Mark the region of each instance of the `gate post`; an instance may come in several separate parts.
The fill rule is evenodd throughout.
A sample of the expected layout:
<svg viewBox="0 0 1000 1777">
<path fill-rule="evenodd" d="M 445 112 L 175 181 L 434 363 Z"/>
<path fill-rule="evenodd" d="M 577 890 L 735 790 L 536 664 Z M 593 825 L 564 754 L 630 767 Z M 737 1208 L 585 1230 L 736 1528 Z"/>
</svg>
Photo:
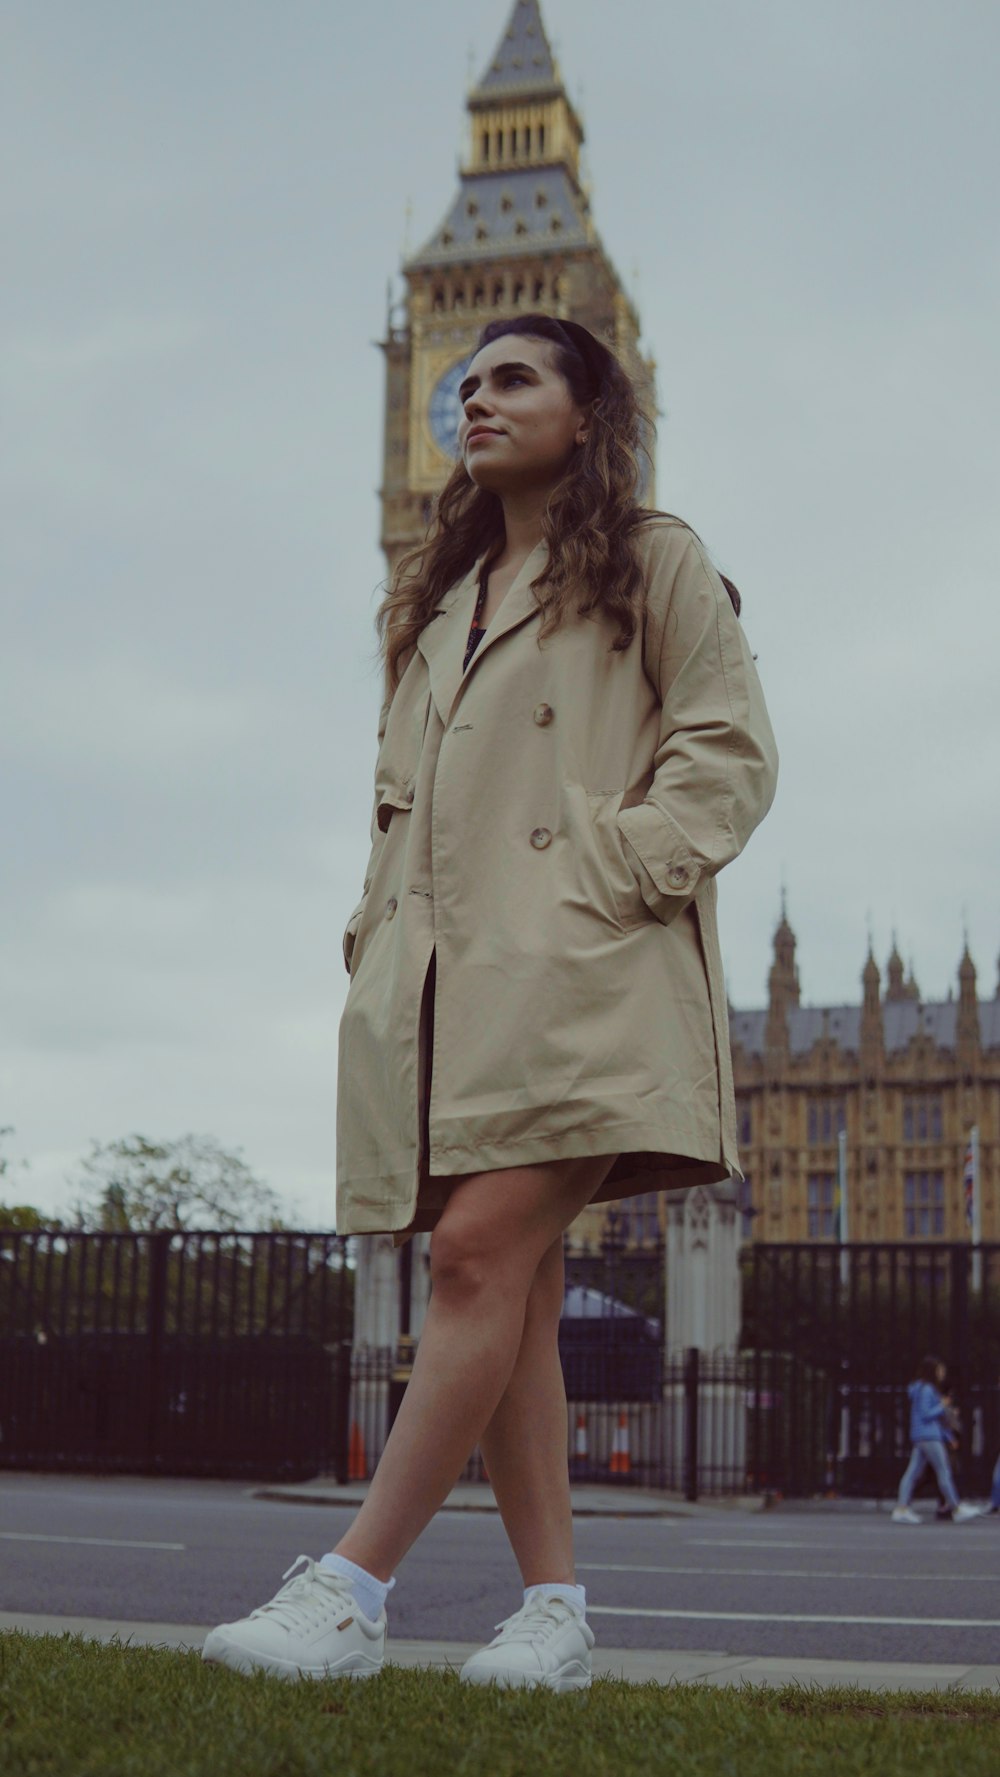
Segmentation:
<svg viewBox="0 0 1000 1777">
<path fill-rule="evenodd" d="M 697 1501 L 699 1480 L 699 1367 L 700 1353 L 698 1347 L 690 1347 L 684 1352 L 684 1436 L 685 1498 L 692 1503 Z"/>
<path fill-rule="evenodd" d="M 167 1264 L 171 1233 L 166 1229 L 149 1235 L 150 1255 L 149 1299 L 147 1310 L 148 1366 L 147 1384 L 148 1388 L 146 1454 L 146 1467 L 149 1472 L 155 1471 L 160 1453 L 160 1427 L 162 1420 L 162 1361 L 166 1314 Z"/>
</svg>

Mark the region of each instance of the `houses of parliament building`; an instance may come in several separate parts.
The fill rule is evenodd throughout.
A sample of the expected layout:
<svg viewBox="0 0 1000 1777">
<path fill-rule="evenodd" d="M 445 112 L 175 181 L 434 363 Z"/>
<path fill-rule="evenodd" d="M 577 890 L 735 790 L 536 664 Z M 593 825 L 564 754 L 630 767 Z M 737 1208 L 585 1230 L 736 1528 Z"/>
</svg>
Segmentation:
<svg viewBox="0 0 1000 1777">
<path fill-rule="evenodd" d="M 975 968 L 966 948 L 958 969 L 957 992 L 941 1003 L 924 1003 L 894 948 L 883 977 L 871 953 L 863 967 L 861 1002 L 816 1008 L 801 1004 L 795 937 L 783 910 L 775 935 L 767 1007 L 730 1011 L 730 1025 L 744 1183 L 741 1222 L 745 1240 L 809 1241 L 835 1238 L 839 1133 L 846 1130 L 848 1229 L 851 1240 L 967 1239 L 962 1175 L 970 1129 L 978 1128 L 983 1240 L 1000 1240 L 1000 996 L 978 999 Z M 386 361 L 382 541 L 390 569 L 425 533 L 433 502 L 455 459 L 460 411 L 457 391 L 485 321 L 537 309 L 584 323 L 618 352 L 651 414 L 655 410 L 654 363 L 639 350 L 640 319 L 597 233 L 581 168 L 583 124 L 565 89 L 536 0 L 516 0 L 495 53 L 466 100 L 469 133 L 457 189 L 434 233 L 403 262 L 404 299 L 390 314 L 383 349 Z M 640 1246 L 660 1236 L 667 1200 L 655 1191 L 613 1205 L 623 1242 Z M 607 1212 L 602 1204 L 580 1217 L 573 1232 L 599 1244 Z"/>
</svg>

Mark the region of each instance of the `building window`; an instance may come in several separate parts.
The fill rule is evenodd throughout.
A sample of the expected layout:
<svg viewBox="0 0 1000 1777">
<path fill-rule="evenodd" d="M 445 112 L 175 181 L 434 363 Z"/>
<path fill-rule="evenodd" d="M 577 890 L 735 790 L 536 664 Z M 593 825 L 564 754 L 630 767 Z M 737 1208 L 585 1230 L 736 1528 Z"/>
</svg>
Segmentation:
<svg viewBox="0 0 1000 1777">
<path fill-rule="evenodd" d="M 499 159 L 502 159 L 504 152 L 504 132 L 502 129 L 497 132 L 497 155 Z"/>
<path fill-rule="evenodd" d="M 492 292 L 492 302 L 493 306 L 501 306 L 505 299 L 505 288 L 502 280 L 498 280 L 494 282 Z"/>
<path fill-rule="evenodd" d="M 543 300 L 545 289 L 544 278 L 540 277 L 535 279 L 533 287 L 533 299 L 536 303 Z"/>
<path fill-rule="evenodd" d="M 490 139 L 488 131 L 483 131 L 481 139 L 482 146 L 481 149 L 482 160 L 487 163 L 490 158 Z"/>
<path fill-rule="evenodd" d="M 484 305 L 485 301 L 485 288 L 483 284 L 477 283 L 474 289 L 472 298 L 474 307 L 480 307 Z"/>
<path fill-rule="evenodd" d="M 827 1145 L 836 1143 L 839 1133 L 846 1128 L 846 1101 L 841 1097 L 824 1097 L 809 1098 L 807 1110 L 807 1140 L 810 1145 Z"/>
<path fill-rule="evenodd" d="M 544 189 L 539 189 L 535 195 L 535 206 L 540 209 L 545 208 L 547 204 L 547 196 Z"/>
<path fill-rule="evenodd" d="M 657 1193 L 651 1192 L 621 1200 L 617 1205 L 621 1218 L 621 1229 L 627 1244 L 631 1246 L 654 1244 L 660 1239 L 660 1226 Z"/>
<path fill-rule="evenodd" d="M 904 1235 L 908 1238 L 944 1238 L 944 1176 L 942 1172 L 918 1172 L 904 1174 Z"/>
<path fill-rule="evenodd" d="M 919 1141 L 941 1141 L 943 1127 L 942 1104 L 940 1096 L 928 1094 L 905 1094 L 903 1101 L 903 1139 L 908 1142 Z"/>
<path fill-rule="evenodd" d="M 543 123 L 538 126 L 538 150 L 539 154 L 543 154 L 545 150 L 545 125 Z"/>
<path fill-rule="evenodd" d="M 835 1222 L 835 1176 L 831 1173 L 809 1174 L 807 1187 L 808 1235 L 810 1239 L 833 1239 L 836 1233 Z"/>
<path fill-rule="evenodd" d="M 523 280 L 517 279 L 514 284 L 512 294 L 512 300 L 514 304 L 520 304 L 523 299 L 525 286 Z"/>
</svg>

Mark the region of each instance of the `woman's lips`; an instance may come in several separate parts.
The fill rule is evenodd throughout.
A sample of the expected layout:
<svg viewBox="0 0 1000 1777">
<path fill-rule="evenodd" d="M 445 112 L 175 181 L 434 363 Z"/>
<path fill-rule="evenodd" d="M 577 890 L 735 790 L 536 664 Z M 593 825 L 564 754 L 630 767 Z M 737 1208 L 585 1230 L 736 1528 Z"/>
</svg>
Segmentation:
<svg viewBox="0 0 1000 1777">
<path fill-rule="evenodd" d="M 467 436 L 466 443 L 467 447 L 477 440 L 483 440 L 502 435 L 498 430 L 480 427 L 471 430 Z"/>
</svg>

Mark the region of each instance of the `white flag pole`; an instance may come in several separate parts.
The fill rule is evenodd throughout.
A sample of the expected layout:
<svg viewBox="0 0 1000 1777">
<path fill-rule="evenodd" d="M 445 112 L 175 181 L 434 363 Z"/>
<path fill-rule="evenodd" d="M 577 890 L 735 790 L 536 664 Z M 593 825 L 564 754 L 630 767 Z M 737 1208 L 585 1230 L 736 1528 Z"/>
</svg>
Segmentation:
<svg viewBox="0 0 1000 1777">
<path fill-rule="evenodd" d="M 840 1246 L 840 1286 L 846 1290 L 849 1278 L 849 1255 L 847 1251 L 847 1244 L 850 1238 L 849 1225 L 849 1212 L 847 1182 L 847 1136 L 846 1129 L 841 1128 L 838 1133 L 838 1173 L 839 1225 L 838 1231 Z"/>
</svg>

